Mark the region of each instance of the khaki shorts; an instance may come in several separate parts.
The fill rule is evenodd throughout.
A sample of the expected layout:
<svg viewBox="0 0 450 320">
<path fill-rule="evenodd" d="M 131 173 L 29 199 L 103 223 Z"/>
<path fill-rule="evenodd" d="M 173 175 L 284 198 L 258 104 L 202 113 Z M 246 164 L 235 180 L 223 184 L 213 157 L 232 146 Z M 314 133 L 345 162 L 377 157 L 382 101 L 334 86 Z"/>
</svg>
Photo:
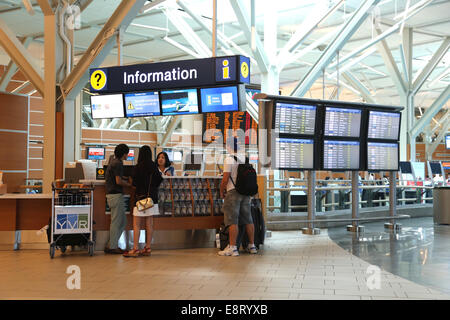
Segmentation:
<svg viewBox="0 0 450 320">
<path fill-rule="evenodd" d="M 234 189 L 227 192 L 224 201 L 223 209 L 224 215 L 224 223 L 226 226 L 236 224 L 236 225 L 249 224 L 253 224 L 251 213 L 251 207 L 250 205 L 251 197 L 240 194 Z"/>
</svg>

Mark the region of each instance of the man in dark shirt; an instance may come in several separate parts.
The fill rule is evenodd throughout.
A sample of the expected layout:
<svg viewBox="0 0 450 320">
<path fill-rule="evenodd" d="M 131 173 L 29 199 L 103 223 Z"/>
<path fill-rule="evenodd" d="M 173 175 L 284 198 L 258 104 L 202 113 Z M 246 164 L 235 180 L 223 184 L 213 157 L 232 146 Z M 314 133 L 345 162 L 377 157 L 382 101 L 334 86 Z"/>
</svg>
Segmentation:
<svg viewBox="0 0 450 320">
<path fill-rule="evenodd" d="M 123 186 L 131 187 L 130 181 L 123 179 L 123 160 L 126 159 L 129 152 L 129 147 L 124 144 L 119 144 L 115 149 L 114 154 L 114 158 L 108 165 L 105 176 L 106 192 L 107 203 L 111 210 L 111 219 L 109 244 L 105 249 L 105 253 L 122 254 L 125 252 L 118 247 L 118 242 L 122 233 L 125 229 L 127 223 L 123 192 Z"/>
</svg>

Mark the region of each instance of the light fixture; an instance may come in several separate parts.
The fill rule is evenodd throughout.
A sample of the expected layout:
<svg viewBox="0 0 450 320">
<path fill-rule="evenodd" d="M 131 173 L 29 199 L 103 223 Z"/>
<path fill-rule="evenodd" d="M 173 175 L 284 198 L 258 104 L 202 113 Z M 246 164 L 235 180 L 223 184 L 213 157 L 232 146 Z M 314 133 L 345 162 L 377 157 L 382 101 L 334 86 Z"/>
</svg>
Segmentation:
<svg viewBox="0 0 450 320">
<path fill-rule="evenodd" d="M 169 30 L 168 28 L 164 28 L 160 27 L 146 25 L 134 23 L 129 24 L 132 26 L 133 26 L 149 29 L 155 30 L 168 32 Z"/>
</svg>

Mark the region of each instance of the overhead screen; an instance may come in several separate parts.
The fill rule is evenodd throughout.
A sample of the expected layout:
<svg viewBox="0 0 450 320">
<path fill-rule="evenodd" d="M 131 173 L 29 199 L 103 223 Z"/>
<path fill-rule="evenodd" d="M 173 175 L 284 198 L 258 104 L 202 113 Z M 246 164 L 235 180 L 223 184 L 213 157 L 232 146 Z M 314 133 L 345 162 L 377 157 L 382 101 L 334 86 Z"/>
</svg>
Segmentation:
<svg viewBox="0 0 450 320">
<path fill-rule="evenodd" d="M 352 137 L 359 138 L 360 134 L 361 121 L 361 117 L 362 111 L 358 109 L 336 108 L 326 107 L 325 114 L 325 128 L 324 132 L 325 136 L 346 137 Z"/>
<path fill-rule="evenodd" d="M 222 87 L 208 88 L 200 89 L 201 100 L 202 110 L 203 113 L 215 112 L 232 111 L 238 111 L 239 109 L 238 87 L 234 86 L 228 87 Z"/>
<path fill-rule="evenodd" d="M 162 114 L 165 115 L 199 114 L 199 105 L 198 100 L 197 89 L 185 89 L 183 90 L 173 90 L 161 91 L 161 96 Z"/>
<path fill-rule="evenodd" d="M 326 170 L 356 170 L 360 168 L 360 143 L 357 141 L 346 141 L 324 140 L 323 157 L 324 160 L 323 167 Z"/>
<path fill-rule="evenodd" d="M 314 165 L 314 141 L 310 139 L 286 138 L 276 137 L 272 143 L 272 167 L 275 169 L 313 169 Z"/>
<path fill-rule="evenodd" d="M 152 116 L 158 116 L 161 114 L 160 109 L 159 95 L 157 91 L 155 92 L 131 93 L 124 95 L 125 99 L 126 116 L 129 117 Z"/>
<path fill-rule="evenodd" d="M 375 111 L 370 111 L 369 114 L 368 139 L 382 139 L 393 140 L 398 141 L 399 137 L 400 125 L 400 113 L 385 112 Z"/>
<path fill-rule="evenodd" d="M 315 133 L 316 112 L 317 106 L 278 102 L 276 102 L 275 111 L 274 128 L 276 133 L 285 134 L 312 135 Z"/>
<path fill-rule="evenodd" d="M 399 165 L 398 156 L 398 143 L 384 143 L 368 142 L 368 148 L 367 152 L 368 162 L 368 170 L 379 170 L 381 171 L 398 170 Z"/>
<path fill-rule="evenodd" d="M 91 111 L 93 119 L 118 118 L 124 118 L 124 111 L 123 94 L 112 94 L 110 95 L 100 95 L 90 96 L 91 102 Z"/>
</svg>

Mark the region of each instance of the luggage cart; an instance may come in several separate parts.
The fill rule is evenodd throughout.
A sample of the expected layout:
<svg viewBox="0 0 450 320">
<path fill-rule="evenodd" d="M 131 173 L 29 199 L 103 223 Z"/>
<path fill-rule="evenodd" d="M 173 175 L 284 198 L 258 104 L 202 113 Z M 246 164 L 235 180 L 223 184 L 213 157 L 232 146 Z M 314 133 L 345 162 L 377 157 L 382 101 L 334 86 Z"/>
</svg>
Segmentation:
<svg viewBox="0 0 450 320">
<path fill-rule="evenodd" d="M 53 260 L 56 249 L 60 249 L 63 254 L 66 250 L 67 246 L 87 246 L 89 255 L 93 257 L 95 245 L 95 239 L 93 229 L 93 195 L 94 189 L 92 185 L 76 184 L 69 184 L 62 181 L 57 181 L 52 183 L 52 214 L 50 226 L 50 236 L 49 240 L 50 246 L 50 256 Z"/>
</svg>

